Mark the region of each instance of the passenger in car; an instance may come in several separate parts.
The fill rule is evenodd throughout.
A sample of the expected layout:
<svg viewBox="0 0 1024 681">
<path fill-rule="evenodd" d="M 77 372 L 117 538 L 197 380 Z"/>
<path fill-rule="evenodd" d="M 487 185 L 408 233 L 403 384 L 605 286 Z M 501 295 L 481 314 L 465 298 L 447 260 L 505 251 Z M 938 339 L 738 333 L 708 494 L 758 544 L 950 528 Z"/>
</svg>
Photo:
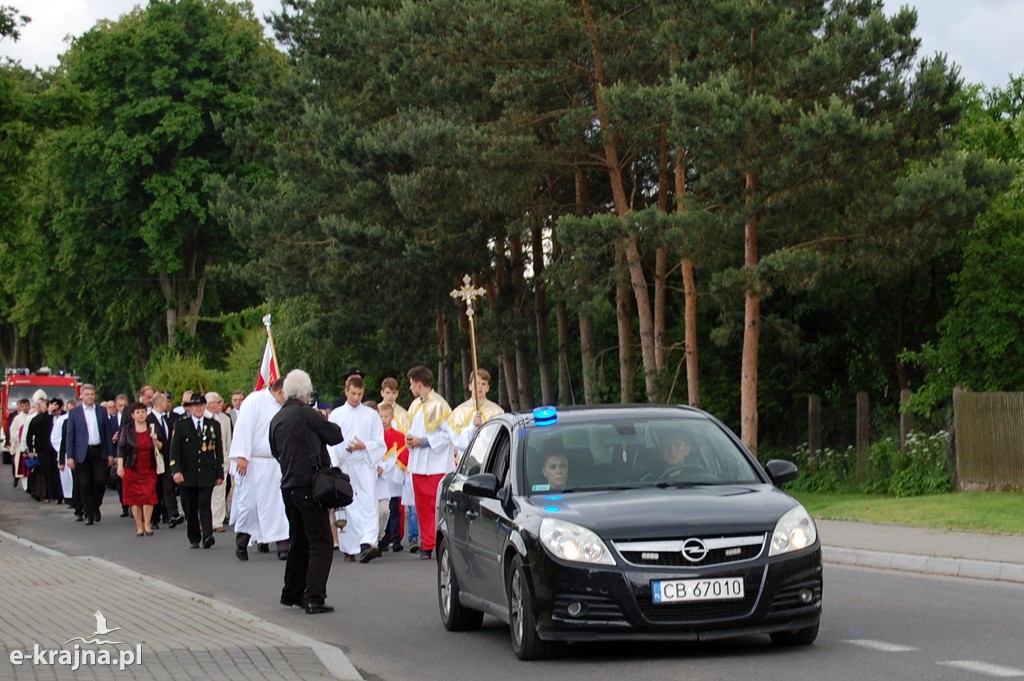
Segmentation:
<svg viewBox="0 0 1024 681">
<path fill-rule="evenodd" d="M 543 463 L 542 472 L 549 486 L 550 491 L 560 491 L 565 488 L 568 480 L 569 470 L 569 466 L 567 458 L 564 454 L 557 452 L 553 452 L 546 455 Z"/>
</svg>

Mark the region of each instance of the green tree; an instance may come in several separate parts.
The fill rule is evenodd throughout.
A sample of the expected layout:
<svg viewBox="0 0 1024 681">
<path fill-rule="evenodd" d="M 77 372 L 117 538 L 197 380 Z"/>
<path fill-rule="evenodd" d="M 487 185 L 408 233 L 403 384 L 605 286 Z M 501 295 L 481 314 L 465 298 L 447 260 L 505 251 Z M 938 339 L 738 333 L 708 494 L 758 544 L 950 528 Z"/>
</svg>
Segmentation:
<svg viewBox="0 0 1024 681">
<path fill-rule="evenodd" d="M 854 263 L 859 258 L 875 259 L 897 244 L 930 239 L 947 224 L 954 201 L 946 201 L 951 192 L 984 199 L 986 174 L 971 172 L 972 159 L 945 158 L 959 114 L 959 79 L 941 58 L 925 60 L 911 78 L 918 43 L 912 34 L 917 17 L 908 8 L 887 19 L 878 0 L 845 0 L 783 3 L 743 0 L 711 0 L 693 5 L 681 19 L 689 57 L 681 62 L 675 95 L 681 104 L 672 130 L 688 148 L 699 175 L 691 196 L 717 225 L 716 232 L 742 256 L 742 265 L 717 275 L 724 301 L 743 300 L 740 427 L 743 440 L 756 452 L 758 441 L 759 354 L 763 327 L 762 306 L 773 290 L 807 284 L 829 259 Z M 984 203 L 967 200 L 965 208 L 977 212 Z"/>
<path fill-rule="evenodd" d="M 215 269 L 241 258 L 241 250 L 229 231 L 211 212 L 212 182 L 220 176 L 260 172 L 234 158 L 223 131 L 254 116 L 259 98 L 282 70 L 283 59 L 264 37 L 250 7 L 221 0 L 154 0 L 144 9 L 137 9 L 115 22 L 104 21 L 77 39 L 62 60 L 61 79 L 54 85 L 85 101 L 86 115 L 48 139 L 46 163 L 52 176 L 52 225 L 59 239 L 60 270 L 84 283 L 70 294 L 81 324 L 76 334 L 97 363 L 104 354 L 128 351 L 144 364 L 154 346 L 161 344 L 186 352 L 194 351 L 200 312 L 209 312 Z M 222 299 L 213 308 L 232 304 Z"/>
<path fill-rule="evenodd" d="M 960 126 L 963 153 L 982 153 L 1004 162 L 1017 173 L 1013 182 L 960 238 L 963 256 L 962 267 L 952 278 L 955 298 L 939 325 L 940 337 L 917 352 L 908 352 L 905 358 L 927 370 L 925 380 L 912 405 L 916 411 L 926 414 L 951 400 L 952 389 L 957 386 L 973 391 L 1011 391 L 1024 389 L 1024 367 L 1019 352 L 1024 326 L 1024 308 L 1019 293 L 1024 287 L 1024 124 L 1024 77 L 1014 77 L 1008 85 L 983 93 L 977 88 L 966 97 L 966 114 Z"/>
<path fill-rule="evenodd" d="M 30 17 L 18 14 L 18 10 L 11 6 L 0 6 L 0 40 L 8 37 L 16 41 L 20 39 L 20 33 L 19 29 L 31 21 Z"/>
</svg>

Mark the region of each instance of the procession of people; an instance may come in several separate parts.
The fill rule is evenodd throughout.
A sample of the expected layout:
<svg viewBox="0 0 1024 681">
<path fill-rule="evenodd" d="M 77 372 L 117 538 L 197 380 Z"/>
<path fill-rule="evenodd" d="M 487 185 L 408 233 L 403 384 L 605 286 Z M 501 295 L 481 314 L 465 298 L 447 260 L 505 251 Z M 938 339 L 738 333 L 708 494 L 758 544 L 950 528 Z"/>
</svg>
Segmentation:
<svg viewBox="0 0 1024 681">
<path fill-rule="evenodd" d="M 125 394 L 98 404 L 96 386 L 83 384 L 80 401 L 64 403 L 40 390 L 6 420 L 6 436 L 16 461 L 14 482 L 40 503 L 66 504 L 85 528 L 102 522 L 105 492 L 116 489 L 122 517 L 131 519 L 133 536 L 146 540 L 164 526 L 168 531 L 185 524 L 185 542 L 191 549 L 211 549 L 217 544 L 215 534 L 233 526 L 235 557 L 249 562 L 251 548 L 286 562 L 281 604 L 303 606 L 308 614 L 327 613 L 326 589 L 333 553 L 346 562 L 369 563 L 389 552 L 408 551 L 430 561 L 435 549 L 435 499 L 439 479 L 456 468 L 458 454 L 466 448 L 477 428 L 502 409 L 487 398 L 490 376 L 485 370 L 474 371 L 467 386 L 470 398 L 453 409 L 433 388 L 433 372 L 419 365 L 405 375 L 413 400 L 407 410 L 398 403 L 399 381 L 386 376 L 379 385 L 379 400 L 368 394 L 365 372 L 353 366 L 344 372 L 344 395 L 334 406 L 309 402 L 313 387 L 307 373 L 296 370 L 248 394 L 235 390 L 229 403 L 214 392 L 185 391 L 175 409 L 171 393 L 143 385 L 133 403 Z M 339 467 L 352 484 L 353 501 L 344 508 L 320 508 L 312 498 L 312 472 L 321 465 Z"/>
</svg>

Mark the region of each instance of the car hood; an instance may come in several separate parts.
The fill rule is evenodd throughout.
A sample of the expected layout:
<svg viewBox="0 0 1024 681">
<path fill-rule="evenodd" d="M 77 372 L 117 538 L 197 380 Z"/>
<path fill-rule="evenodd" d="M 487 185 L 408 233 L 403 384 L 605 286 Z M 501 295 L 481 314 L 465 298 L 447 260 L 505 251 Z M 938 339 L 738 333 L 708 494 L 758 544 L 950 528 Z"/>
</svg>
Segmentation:
<svg viewBox="0 0 1024 681">
<path fill-rule="evenodd" d="M 643 539 L 751 532 L 770 532 L 783 514 L 798 505 L 797 501 L 769 484 L 759 485 L 722 485 L 675 489 L 644 488 L 640 489 L 554 494 L 530 497 L 529 502 L 539 514 L 576 523 L 594 531 L 604 538 L 616 540 Z"/>
</svg>

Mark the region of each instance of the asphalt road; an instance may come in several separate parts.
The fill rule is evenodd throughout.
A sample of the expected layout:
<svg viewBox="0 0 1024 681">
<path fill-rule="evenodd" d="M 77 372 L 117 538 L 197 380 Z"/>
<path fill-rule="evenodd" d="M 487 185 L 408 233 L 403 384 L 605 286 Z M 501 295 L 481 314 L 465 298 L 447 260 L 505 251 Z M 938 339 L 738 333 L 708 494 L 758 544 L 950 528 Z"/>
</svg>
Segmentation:
<svg viewBox="0 0 1024 681">
<path fill-rule="evenodd" d="M 273 556 L 254 552 L 245 564 L 233 557 L 233 533 L 217 534 L 218 545 L 209 550 L 189 550 L 183 527 L 159 530 L 153 537 L 135 538 L 133 522 L 118 517 L 118 507 L 106 501 L 102 523 L 91 527 L 75 522 L 70 510 L 34 502 L 22 492 L 11 488 L 9 468 L 0 478 L 0 528 L 70 555 L 96 556 L 249 611 L 259 617 L 341 647 L 366 679 L 393 681 L 455 681 L 484 678 L 489 681 L 535 678 L 584 679 L 588 681 L 723 679 L 864 681 L 884 678 L 938 681 L 1024 676 L 1024 586 L 826 566 L 825 608 L 821 631 L 814 646 L 796 649 L 777 649 L 764 636 L 704 644 L 591 644 L 570 646 L 562 660 L 520 663 L 511 652 L 506 625 L 487 617 L 480 632 L 455 634 L 444 631 L 436 612 L 435 565 L 407 554 L 388 554 L 368 565 L 334 562 L 327 601 L 338 608 L 334 614 L 314 616 L 278 605 L 284 564 Z"/>
</svg>

